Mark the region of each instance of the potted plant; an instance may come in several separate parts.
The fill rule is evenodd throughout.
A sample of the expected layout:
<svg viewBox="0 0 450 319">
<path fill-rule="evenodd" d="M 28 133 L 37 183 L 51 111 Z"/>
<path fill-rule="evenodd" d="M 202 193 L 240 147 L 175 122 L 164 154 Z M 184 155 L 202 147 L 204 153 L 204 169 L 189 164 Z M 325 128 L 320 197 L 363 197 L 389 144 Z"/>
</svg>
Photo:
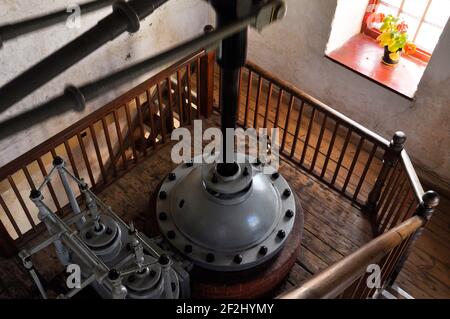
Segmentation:
<svg viewBox="0 0 450 319">
<path fill-rule="evenodd" d="M 402 52 L 406 54 L 412 54 L 416 51 L 416 47 L 413 43 L 408 41 L 408 36 L 407 32 L 408 28 L 407 24 L 398 18 L 391 15 L 384 16 L 384 14 L 377 14 L 376 19 L 382 24 L 380 28 L 381 33 L 377 39 L 382 47 L 384 47 L 384 54 L 382 60 L 383 63 L 392 66 L 399 63 L 400 53 Z"/>
</svg>

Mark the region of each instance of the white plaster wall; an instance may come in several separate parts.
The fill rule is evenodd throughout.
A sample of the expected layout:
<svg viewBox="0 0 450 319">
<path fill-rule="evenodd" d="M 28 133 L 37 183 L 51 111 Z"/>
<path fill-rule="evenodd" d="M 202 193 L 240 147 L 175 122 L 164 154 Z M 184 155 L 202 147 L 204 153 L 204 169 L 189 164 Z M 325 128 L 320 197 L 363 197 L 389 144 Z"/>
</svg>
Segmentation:
<svg viewBox="0 0 450 319">
<path fill-rule="evenodd" d="M 203 28 L 209 21 L 210 15 L 206 1 L 200 0 L 171 0 L 149 17 L 142 21 L 140 31 L 134 35 L 124 34 L 112 42 L 104 46 L 65 72 L 19 103 L 10 111 L 4 114 L 0 114 L 0 121 L 18 112 L 28 109 L 62 93 L 63 88 L 69 83 L 78 85 L 107 74 L 117 69 L 151 56 L 162 50 L 203 32 Z M 82 29 L 68 29 L 64 23 L 6 42 L 0 52 L 0 86 L 4 84 L 40 60 L 90 28 L 100 19 L 110 13 L 112 9 L 108 8 L 82 17 Z M 88 104 L 86 110 L 82 113 L 72 112 L 48 121 L 0 142 L 0 166 L 9 162 L 108 102 L 148 78 L 159 70 L 155 71 L 135 80 L 100 98 Z M 74 1 L 64 0 L 1 0 L 0 5 L 0 25 L 64 8 Z"/>
<path fill-rule="evenodd" d="M 353 0 L 338 0 L 337 8 L 335 14 L 332 24 L 332 29 L 326 51 L 328 53 L 340 47 L 349 39 L 360 32 L 363 19 L 365 13 L 369 2 L 369 0 L 361 0 L 357 1 Z"/>
<path fill-rule="evenodd" d="M 420 84 L 414 101 L 408 100 L 327 59 L 324 54 L 330 36 L 331 26 L 335 13 L 337 0 L 287 0 L 288 12 L 284 20 L 265 29 L 261 34 L 251 30 L 249 48 L 249 59 L 314 96 L 374 131 L 389 139 L 397 129 L 405 131 L 408 137 L 407 148 L 415 163 L 425 170 L 431 171 L 446 183 L 450 182 L 450 24 L 448 23 Z"/>
</svg>

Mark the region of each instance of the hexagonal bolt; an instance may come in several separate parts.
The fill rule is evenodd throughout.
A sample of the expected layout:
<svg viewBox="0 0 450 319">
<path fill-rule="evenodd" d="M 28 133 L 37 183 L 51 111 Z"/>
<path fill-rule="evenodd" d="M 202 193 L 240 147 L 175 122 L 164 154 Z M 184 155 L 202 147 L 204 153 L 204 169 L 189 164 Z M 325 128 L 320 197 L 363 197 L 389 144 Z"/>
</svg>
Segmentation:
<svg viewBox="0 0 450 319">
<path fill-rule="evenodd" d="M 175 173 L 171 173 L 168 175 L 168 179 L 171 181 L 172 181 L 176 180 L 176 174 Z"/>
<path fill-rule="evenodd" d="M 239 255 L 235 255 L 233 261 L 237 264 L 241 264 L 241 263 L 243 259 L 242 255 L 238 254 Z"/>
<path fill-rule="evenodd" d="M 160 212 L 158 216 L 159 220 L 163 221 L 167 220 L 167 214 L 164 212 Z"/>
<path fill-rule="evenodd" d="M 278 179 L 280 176 L 279 172 L 276 172 L 272 174 L 272 178 L 274 179 Z"/>
<path fill-rule="evenodd" d="M 159 194 L 159 199 L 164 200 L 167 198 L 167 193 L 165 191 L 161 191 Z"/>
<path fill-rule="evenodd" d="M 109 227 L 107 227 L 107 229 L 105 231 L 107 235 L 111 235 L 113 232 L 113 230 Z"/>
<path fill-rule="evenodd" d="M 284 239 L 286 236 L 286 234 L 284 230 L 279 230 L 277 234 L 277 237 L 281 239 Z"/>
<path fill-rule="evenodd" d="M 244 169 L 243 174 L 243 176 L 248 176 L 249 174 L 247 165 Z"/>
<path fill-rule="evenodd" d="M 283 192 L 283 196 L 286 197 L 290 197 L 291 194 L 291 190 L 287 188 L 287 190 L 286 188 Z"/>
<path fill-rule="evenodd" d="M 286 211 L 285 216 L 285 217 L 290 218 L 292 218 L 294 216 L 294 212 L 290 209 Z"/>
<path fill-rule="evenodd" d="M 193 165 L 193 163 L 192 162 L 188 162 L 184 165 L 186 165 L 186 167 L 192 167 Z"/>
<path fill-rule="evenodd" d="M 259 254 L 265 256 L 267 254 L 268 250 L 269 249 L 265 246 L 261 246 L 259 250 Z"/>
<path fill-rule="evenodd" d="M 177 286 L 175 282 L 171 282 L 171 287 L 172 291 L 175 291 Z"/>
</svg>

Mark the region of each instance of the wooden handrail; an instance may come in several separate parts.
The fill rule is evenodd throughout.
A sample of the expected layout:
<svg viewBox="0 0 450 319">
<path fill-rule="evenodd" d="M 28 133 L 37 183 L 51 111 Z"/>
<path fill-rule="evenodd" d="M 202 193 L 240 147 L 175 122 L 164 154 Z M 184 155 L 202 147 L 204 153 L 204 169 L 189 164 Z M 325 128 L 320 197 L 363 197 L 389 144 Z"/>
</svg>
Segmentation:
<svg viewBox="0 0 450 319">
<path fill-rule="evenodd" d="M 378 262 L 391 251 L 419 229 L 427 222 L 425 218 L 415 215 L 394 228 L 374 239 L 356 251 L 313 277 L 307 281 L 300 287 L 279 296 L 280 299 L 310 299 L 335 298 L 340 294 L 364 273 L 367 266 Z"/>
<path fill-rule="evenodd" d="M 265 70 L 251 61 L 246 61 L 246 67 L 250 70 L 258 74 L 267 79 L 289 93 L 296 95 L 300 99 L 326 113 L 329 117 L 337 119 L 351 127 L 356 132 L 381 146 L 388 147 L 389 145 L 389 141 L 380 136 L 339 112 L 292 85 L 288 82 L 281 79 L 268 71 Z"/>
</svg>

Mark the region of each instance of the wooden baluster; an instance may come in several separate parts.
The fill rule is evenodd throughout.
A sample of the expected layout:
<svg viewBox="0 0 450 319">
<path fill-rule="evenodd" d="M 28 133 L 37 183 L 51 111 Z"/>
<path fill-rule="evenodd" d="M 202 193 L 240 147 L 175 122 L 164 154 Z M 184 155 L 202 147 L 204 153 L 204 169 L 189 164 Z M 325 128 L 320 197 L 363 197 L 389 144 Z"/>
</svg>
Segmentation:
<svg viewBox="0 0 450 319">
<path fill-rule="evenodd" d="M 200 58 L 200 71 L 198 77 L 200 74 L 200 99 L 198 96 L 198 103 L 200 103 L 200 110 L 202 115 L 208 119 L 211 115 L 213 110 L 214 96 L 214 82 L 215 54 L 215 50 L 207 53 Z"/>
<path fill-rule="evenodd" d="M 334 174 L 331 182 L 330 185 L 334 185 L 338 175 L 340 169 L 342 164 L 343 159 L 345 155 L 352 133 L 352 131 L 349 127 L 348 130 L 343 147 L 337 164 L 336 165 L 335 173 Z"/>
<path fill-rule="evenodd" d="M 359 142 L 350 167 L 348 171 L 347 176 L 342 189 L 342 192 L 345 193 L 349 183 L 355 167 L 357 162 L 363 145 L 365 140 L 363 137 L 360 137 L 360 141 Z"/>
<path fill-rule="evenodd" d="M 404 144 L 406 140 L 406 135 L 402 132 L 396 132 L 389 146 L 384 155 L 383 160 L 383 165 L 373 188 L 369 194 L 367 202 L 363 209 L 364 212 L 373 216 L 376 214 L 376 207 L 381 195 L 382 190 L 386 181 L 388 174 L 397 162 L 399 158 L 404 147 Z"/>
<path fill-rule="evenodd" d="M 392 222 L 392 226 L 394 227 L 400 223 L 401 222 L 410 217 L 414 213 L 415 203 L 414 192 L 410 189 L 409 189 L 400 208 L 398 213 L 395 216 Z"/>
<path fill-rule="evenodd" d="M 28 221 L 33 229 L 36 225 L 19 191 L 11 175 L 8 175 L 7 178 L 8 181 L 13 190 L 13 191 L 21 206 L 26 216 Z"/>
<path fill-rule="evenodd" d="M 294 158 L 297 145 L 299 138 L 299 136 L 301 125 L 303 115 L 303 111 L 305 103 L 302 99 L 297 121 L 296 128 L 294 135 L 294 139 L 293 144 L 291 151 L 290 158 Z"/>
<path fill-rule="evenodd" d="M 287 114 L 285 123 L 285 127 L 283 135 L 282 142 L 280 150 L 282 153 L 285 147 L 285 144 L 289 128 L 289 124 L 290 116 L 295 100 L 294 95 L 291 94 L 290 103 L 289 101 L 289 106 Z"/>
<path fill-rule="evenodd" d="M 395 187 L 392 193 L 393 194 L 392 199 L 388 202 L 393 204 L 389 207 L 389 211 L 386 211 L 384 222 L 381 224 L 380 233 L 383 233 L 388 227 L 390 221 L 393 216 L 395 216 L 395 213 L 398 212 L 401 207 L 401 205 L 405 199 L 407 194 L 407 193 L 403 196 L 403 200 L 399 201 L 400 194 L 406 189 L 404 188 L 409 189 L 409 184 L 407 183 L 408 179 L 405 175 L 403 181 L 399 184 L 401 185 L 395 185 Z M 386 205 L 387 209 L 388 205 Z"/>
<path fill-rule="evenodd" d="M 267 96 L 265 113 L 264 118 L 264 128 L 267 128 L 269 114 L 270 106 L 271 99 L 273 91 L 273 84 L 271 81 L 269 84 L 268 92 Z M 303 105 L 303 100 L 302 103 Z"/>
<path fill-rule="evenodd" d="M 312 113 L 311 116 L 309 123 L 307 134 L 305 140 L 304 147 L 303 149 L 301 158 L 299 163 L 301 164 L 299 165 L 303 165 L 304 161 L 306 157 L 307 148 L 309 144 L 309 141 L 311 136 L 312 128 L 314 124 L 314 121 L 316 112 L 316 108 L 313 107 Z"/>
<path fill-rule="evenodd" d="M 241 102 L 242 98 L 242 78 L 244 67 L 241 67 L 239 70 L 239 74 L 238 93 L 237 107 L 236 114 L 236 122 L 239 123 L 240 119 Z"/>
<path fill-rule="evenodd" d="M 279 115 L 282 102 L 283 98 L 283 89 L 281 88 L 279 88 L 279 94 L 277 104 L 275 119 L 274 124 L 274 128 L 278 128 L 279 119 Z"/>
<path fill-rule="evenodd" d="M 200 115 L 201 109 L 201 101 L 200 103 L 201 89 L 200 72 L 201 68 L 200 57 L 196 62 L 196 99 L 197 97 L 196 104 L 197 106 L 196 119 L 200 119 L 201 117 L 201 113 Z"/>
<path fill-rule="evenodd" d="M 36 187 L 32 178 L 26 165 L 22 167 L 22 170 L 24 174 L 31 189 L 34 190 L 36 189 Z"/>
<path fill-rule="evenodd" d="M 0 195 L 0 205 L 3 209 L 11 224 L 19 237 L 23 234 L 17 224 L 15 220 L 5 202 L 1 194 Z M 2 224 L 0 220 L 0 224 Z"/>
<path fill-rule="evenodd" d="M 328 117 L 325 113 L 321 124 L 321 128 L 318 139 L 316 148 L 311 165 L 309 170 L 311 173 L 314 169 L 317 159 L 319 152 L 320 154 L 320 149 L 322 142 L 326 126 L 326 122 Z"/>
<path fill-rule="evenodd" d="M 94 147 L 99 165 L 103 179 L 103 182 L 106 183 L 108 179 L 108 177 L 104 168 L 103 160 L 101 154 L 97 138 L 94 126 L 92 125 L 94 124 L 90 124 L 89 127 L 92 138 L 93 139 Z"/>
<path fill-rule="evenodd" d="M 134 129 L 132 125 L 130 109 L 129 108 L 129 104 L 127 103 L 125 103 L 125 108 L 126 116 L 129 132 L 129 138 L 131 141 L 132 150 L 134 158 L 134 162 L 137 163 L 138 159 L 138 154 L 136 149 L 136 145 L 134 135 Z"/>
<path fill-rule="evenodd" d="M 110 136 L 107 124 L 106 123 L 105 117 L 104 117 L 101 119 L 104 132 L 108 150 L 110 158 L 111 168 L 112 166 L 114 176 L 116 177 L 117 175 L 117 170 L 115 162 L 115 158 L 114 153 L 112 147 Z"/>
<path fill-rule="evenodd" d="M 145 157 L 147 154 L 147 148 L 145 134 L 145 129 L 143 116 L 142 111 L 142 107 L 139 95 L 138 97 L 135 98 L 137 109 L 139 124 L 141 136 L 141 139 L 144 143 L 143 148 L 144 149 L 142 150 Z"/>
<path fill-rule="evenodd" d="M 252 91 L 252 85 L 253 73 L 250 69 L 249 72 L 248 79 L 247 96 L 246 105 L 244 119 L 244 127 L 246 128 L 248 127 L 247 123 L 248 117 L 248 113 L 250 106 L 250 102 Z"/>
<path fill-rule="evenodd" d="M 255 105 L 255 110 L 253 123 L 253 127 L 256 129 L 258 126 L 258 118 L 259 106 L 260 98 L 262 87 L 263 82 L 262 81 L 262 77 L 260 74 L 258 84 L 258 88 Z"/>
<path fill-rule="evenodd" d="M 126 154 L 124 147 L 124 143 L 121 129 L 119 121 L 118 112 L 116 108 L 113 112 L 114 122 L 116 130 L 118 137 L 119 145 L 122 158 L 124 165 L 124 169 L 127 170 L 128 166 Z"/>
<path fill-rule="evenodd" d="M 71 165 L 74 176 L 80 179 L 79 173 L 77 168 L 75 162 L 71 148 L 69 143 L 68 140 L 64 140 L 64 144 L 66 152 L 69 158 L 69 161 Z"/>
<path fill-rule="evenodd" d="M 186 77 L 187 83 L 187 97 L 188 103 L 187 101 L 188 111 L 188 118 L 189 124 L 192 124 L 192 118 L 193 120 L 192 111 L 192 99 L 191 80 L 191 67 L 189 63 L 186 67 L 187 79 Z"/>
<path fill-rule="evenodd" d="M 151 130 L 150 135 L 151 142 L 154 149 L 156 148 L 156 137 L 155 126 L 154 122 L 152 106 L 151 97 L 150 88 L 146 90 L 146 94 L 148 107 L 149 116 L 150 130 Z"/>
<path fill-rule="evenodd" d="M 330 142 L 329 146 L 325 160 L 320 177 L 320 179 L 322 179 L 323 181 L 328 165 L 329 161 L 332 155 L 332 153 L 337 135 L 340 125 L 340 124 L 336 119 L 336 122 L 334 130 L 332 134 L 332 138 Z"/>
<path fill-rule="evenodd" d="M 376 144 L 373 144 L 373 146 L 369 156 L 368 161 L 367 161 L 362 174 L 360 178 L 354 194 L 353 197 L 354 200 L 357 200 L 358 195 L 360 191 L 366 176 L 369 170 L 378 147 Z"/>
<path fill-rule="evenodd" d="M 51 195 L 53 201 L 59 213 L 62 213 L 62 209 L 58 200 L 52 184 L 50 180 L 47 184 L 47 186 Z M 44 177 L 48 175 L 47 171 L 43 162 L 40 156 L 39 158 L 38 156 L 37 160 L 39 167 L 43 176 Z"/>
<path fill-rule="evenodd" d="M 80 134 L 81 133 L 77 133 L 78 142 L 79 142 L 82 153 L 83 158 L 88 172 L 88 174 L 92 187 L 95 187 L 96 185 L 92 170 L 89 160 L 84 143 L 83 139 Z"/>
<path fill-rule="evenodd" d="M 177 80 L 178 100 L 179 104 L 178 106 L 179 110 L 180 126 L 184 126 L 184 104 L 182 87 L 181 78 L 182 80 L 181 74 L 181 70 L 178 70 L 177 73 Z"/>
<path fill-rule="evenodd" d="M 169 76 L 167 79 L 166 77 L 166 84 L 168 95 L 168 101 L 169 107 L 168 105 L 169 117 L 169 123 L 170 121 L 169 127 L 169 131 L 172 132 L 174 128 L 174 124 L 173 105 L 172 86 L 172 84 Z M 197 98 L 198 100 L 198 95 Z"/>
<path fill-rule="evenodd" d="M 395 169 L 389 178 L 388 181 L 387 185 L 382 194 L 376 208 L 376 214 L 375 225 L 380 226 L 380 224 L 384 216 L 384 214 L 389 203 L 389 202 L 392 198 L 393 194 L 395 190 L 395 185 L 397 185 L 399 180 L 401 176 L 401 171 L 400 169 Z M 393 167 L 397 168 L 397 166 Z"/>
<path fill-rule="evenodd" d="M 162 100 L 162 96 L 160 83 L 158 83 L 157 86 L 158 104 L 160 121 L 161 133 L 162 139 L 162 143 L 165 143 L 166 141 L 166 126 L 165 117 Z M 189 122 L 190 120 L 190 114 L 189 116 Z"/>
</svg>

